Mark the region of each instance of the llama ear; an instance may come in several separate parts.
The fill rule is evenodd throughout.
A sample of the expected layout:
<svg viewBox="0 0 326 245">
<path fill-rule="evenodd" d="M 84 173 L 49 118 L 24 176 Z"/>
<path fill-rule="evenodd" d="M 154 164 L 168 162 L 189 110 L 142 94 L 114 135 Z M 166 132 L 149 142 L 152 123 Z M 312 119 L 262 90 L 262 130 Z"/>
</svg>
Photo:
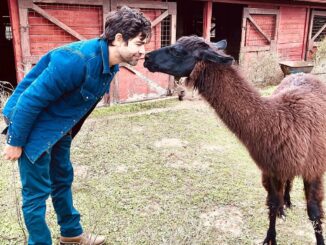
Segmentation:
<svg viewBox="0 0 326 245">
<path fill-rule="evenodd" d="M 219 54 L 215 52 L 212 50 L 204 50 L 206 51 L 202 52 L 200 56 L 201 56 L 200 59 L 204 61 L 208 61 L 216 63 L 225 64 L 233 64 L 234 58 L 230 56 Z"/>
<path fill-rule="evenodd" d="M 228 40 L 225 39 L 221 40 L 215 43 L 211 43 L 214 47 L 220 50 L 225 50 L 227 46 L 227 41 Z"/>
</svg>

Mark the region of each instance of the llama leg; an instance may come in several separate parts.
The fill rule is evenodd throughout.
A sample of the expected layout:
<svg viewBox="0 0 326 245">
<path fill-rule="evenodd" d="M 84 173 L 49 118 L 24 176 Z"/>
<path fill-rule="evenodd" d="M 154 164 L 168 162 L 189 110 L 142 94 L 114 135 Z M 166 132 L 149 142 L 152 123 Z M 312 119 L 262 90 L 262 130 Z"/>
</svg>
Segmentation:
<svg viewBox="0 0 326 245">
<path fill-rule="evenodd" d="M 290 190 L 291 192 L 293 181 L 293 177 L 292 179 L 288 179 L 285 186 L 284 197 L 284 204 L 286 208 L 291 208 L 292 206 L 292 204 L 290 196 Z"/>
<path fill-rule="evenodd" d="M 269 226 L 266 237 L 263 243 L 265 245 L 276 245 L 276 219 L 277 216 L 282 216 L 284 215 L 283 206 L 283 193 L 284 183 L 283 183 L 279 180 L 275 178 L 270 177 L 266 175 L 263 175 L 263 184 L 268 193 L 267 198 L 267 203 L 269 210 Z"/>
<path fill-rule="evenodd" d="M 315 233 L 317 244 L 318 245 L 325 245 L 324 240 L 322 232 L 322 223 L 321 219 L 323 218 L 323 211 L 322 207 L 323 193 L 323 188 L 322 177 L 310 182 L 304 180 L 304 186 L 305 194 L 307 202 L 307 210 L 310 221 L 312 222 Z"/>
</svg>

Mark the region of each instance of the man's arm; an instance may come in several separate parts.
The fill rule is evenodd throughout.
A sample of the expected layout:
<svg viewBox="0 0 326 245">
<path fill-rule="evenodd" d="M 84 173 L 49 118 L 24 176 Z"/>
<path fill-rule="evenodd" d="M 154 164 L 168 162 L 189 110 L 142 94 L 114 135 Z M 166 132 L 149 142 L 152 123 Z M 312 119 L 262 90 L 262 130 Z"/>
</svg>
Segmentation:
<svg viewBox="0 0 326 245">
<path fill-rule="evenodd" d="M 51 54 L 49 65 L 36 79 L 20 96 L 10 119 L 9 126 L 7 144 L 11 146 L 5 147 L 4 157 L 12 160 L 16 160 L 21 147 L 25 145 L 31 129 L 39 113 L 51 103 L 59 98 L 65 93 L 80 87 L 84 79 L 85 73 L 85 65 L 81 56 L 68 50 L 62 49 L 58 49 Z"/>
</svg>

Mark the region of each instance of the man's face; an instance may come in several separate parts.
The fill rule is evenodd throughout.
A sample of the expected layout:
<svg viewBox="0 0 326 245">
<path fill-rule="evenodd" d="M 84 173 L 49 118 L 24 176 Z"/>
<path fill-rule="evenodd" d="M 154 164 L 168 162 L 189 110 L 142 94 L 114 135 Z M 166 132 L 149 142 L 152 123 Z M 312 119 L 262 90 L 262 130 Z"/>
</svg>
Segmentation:
<svg viewBox="0 0 326 245">
<path fill-rule="evenodd" d="M 131 38 L 128 42 L 124 42 L 122 43 L 124 44 L 119 47 L 119 51 L 121 58 L 122 62 L 128 63 L 129 64 L 133 66 L 137 65 L 139 59 L 142 58 L 145 53 L 145 44 L 146 44 L 148 40 L 146 38 L 142 40 L 140 34 L 138 36 L 132 39 Z"/>
</svg>

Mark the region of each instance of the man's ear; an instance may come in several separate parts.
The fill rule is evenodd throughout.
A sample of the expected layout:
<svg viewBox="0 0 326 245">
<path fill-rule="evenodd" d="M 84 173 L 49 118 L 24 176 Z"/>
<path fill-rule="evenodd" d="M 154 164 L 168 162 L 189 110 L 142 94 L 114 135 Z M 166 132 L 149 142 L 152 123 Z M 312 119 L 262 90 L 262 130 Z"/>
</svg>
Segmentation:
<svg viewBox="0 0 326 245">
<path fill-rule="evenodd" d="M 123 43 L 124 42 L 123 37 L 121 33 L 117 33 L 115 36 L 115 37 L 112 43 L 114 47 L 115 46 L 121 46 Z"/>
</svg>

